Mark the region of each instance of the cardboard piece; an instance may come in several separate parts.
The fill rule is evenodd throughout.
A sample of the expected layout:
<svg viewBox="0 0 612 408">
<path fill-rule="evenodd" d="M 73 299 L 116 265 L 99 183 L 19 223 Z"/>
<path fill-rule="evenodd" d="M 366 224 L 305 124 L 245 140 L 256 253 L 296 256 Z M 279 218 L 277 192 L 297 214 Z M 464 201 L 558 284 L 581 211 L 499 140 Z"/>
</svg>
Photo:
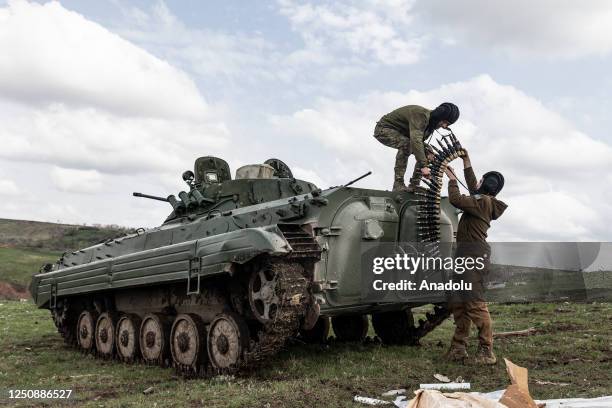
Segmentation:
<svg viewBox="0 0 612 408">
<path fill-rule="evenodd" d="M 516 384 L 520 390 L 524 392 L 529 396 L 528 379 L 528 371 L 526 368 L 516 365 L 509 360 L 504 357 L 504 361 L 506 365 L 506 369 L 509 376 L 512 384 Z"/>
<path fill-rule="evenodd" d="M 453 408 L 539 408 L 530 395 L 528 387 L 528 370 L 513 363 L 509 359 L 504 359 L 509 377 L 512 384 L 506 389 L 499 401 L 492 400 L 483 395 L 459 392 L 442 394 L 439 390 L 423 389 L 416 391 L 416 397 L 408 403 L 407 408 L 442 408 L 446 407 Z M 435 386 L 444 386 L 453 385 L 453 383 L 437 384 Z M 404 401 L 396 401 L 394 405 L 399 406 L 398 403 Z"/>
<path fill-rule="evenodd" d="M 528 393 L 523 390 L 517 384 L 509 385 L 499 401 L 499 402 L 509 408 L 538 408 L 538 406 Z"/>
<path fill-rule="evenodd" d="M 436 390 L 419 390 L 415 392 L 416 397 L 408 403 L 407 408 L 506 408 L 498 402 L 486 398 L 482 396 L 468 393 L 456 392 L 457 393 L 444 394 Z"/>
</svg>

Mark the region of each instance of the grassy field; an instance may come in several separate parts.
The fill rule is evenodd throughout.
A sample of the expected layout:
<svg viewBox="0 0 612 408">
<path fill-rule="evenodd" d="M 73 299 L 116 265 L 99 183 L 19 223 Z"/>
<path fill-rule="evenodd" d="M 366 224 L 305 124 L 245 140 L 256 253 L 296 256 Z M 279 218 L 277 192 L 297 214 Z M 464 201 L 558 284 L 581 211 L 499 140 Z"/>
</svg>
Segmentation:
<svg viewBox="0 0 612 408">
<path fill-rule="evenodd" d="M 353 402 L 354 395 L 377 397 L 389 389 L 406 388 L 411 392 L 421 383 L 435 382 L 433 374 L 440 373 L 452 378 L 459 376 L 472 383 L 472 391 L 490 391 L 507 387 L 508 381 L 503 363 L 490 367 L 450 364 L 443 359 L 453 327 L 450 320 L 424 339 L 421 347 L 389 347 L 373 344 L 290 345 L 265 367 L 250 376 L 189 380 L 178 378 L 171 369 L 102 361 L 65 347 L 55 329 L 48 311 L 36 309 L 32 303 L 0 300 L 0 406 L 54 406 L 58 405 L 104 407 L 144 406 L 271 407 L 346 407 L 361 406 Z M 612 305 L 608 303 L 584 304 L 541 304 L 491 305 L 496 332 L 537 327 L 538 334 L 528 337 L 517 337 L 497 341 L 495 347 L 498 358 L 506 357 L 530 370 L 530 388 L 535 398 L 603 396 L 612 394 L 609 375 L 612 370 Z M 87 246 L 121 232 L 121 230 L 8 220 L 0 220 L 0 286 L 6 282 L 23 287 L 28 285 L 31 277 L 43 263 L 55 261 L 66 248 Z M 74 398 L 66 401 L 7 401 L 6 389 L 72 389 Z M 536 381 L 547 381 L 569 385 L 541 385 Z M 145 395 L 143 391 L 151 387 L 153 391 Z"/>
<path fill-rule="evenodd" d="M 48 311 L 37 310 L 30 302 L 2 301 L 0 308 L 0 389 L 72 389 L 75 395 L 66 405 L 100 407 L 149 406 L 266 407 L 345 407 L 360 406 L 352 401 L 354 394 L 375 397 L 388 390 L 398 388 L 417 389 L 419 383 L 434 382 L 433 374 L 440 373 L 452 378 L 461 376 L 471 384 L 474 391 L 490 391 L 507 387 L 508 381 L 503 362 L 491 367 L 450 364 L 442 359 L 453 327 L 450 320 L 424 339 L 421 347 L 387 347 L 378 345 L 344 344 L 331 343 L 327 346 L 291 345 L 267 366 L 249 377 L 186 380 L 175 377 L 173 370 L 99 360 L 65 348 L 51 321 Z M 591 304 L 528 304 L 491 306 L 496 332 L 534 327 L 539 329 L 537 335 L 496 340 L 495 348 L 498 358 L 505 357 L 529 369 L 531 392 L 535 398 L 592 397 L 612 394 L 610 375 L 612 371 L 612 305 L 605 303 Z M 0 400 L 0 405 L 33 406 L 35 401 L 17 401 Z M 536 381 L 548 381 L 570 385 L 539 385 Z M 146 395 L 142 391 L 153 386 L 153 391 Z"/>
<path fill-rule="evenodd" d="M 55 262 L 61 254 L 60 252 L 39 250 L 8 248 L 0 248 L 0 281 L 7 282 L 24 286 L 28 286 L 31 280 L 31 276 L 38 271 L 42 264 Z"/>
<path fill-rule="evenodd" d="M 5 285 L 10 284 L 20 289 L 29 286 L 32 275 L 38 271 L 42 264 L 55 262 L 64 251 L 77 249 L 93 245 L 107 239 L 129 233 L 129 229 L 116 226 L 84 226 L 20 220 L 0 219 L 0 286 L 0 297 L 7 292 Z"/>
</svg>

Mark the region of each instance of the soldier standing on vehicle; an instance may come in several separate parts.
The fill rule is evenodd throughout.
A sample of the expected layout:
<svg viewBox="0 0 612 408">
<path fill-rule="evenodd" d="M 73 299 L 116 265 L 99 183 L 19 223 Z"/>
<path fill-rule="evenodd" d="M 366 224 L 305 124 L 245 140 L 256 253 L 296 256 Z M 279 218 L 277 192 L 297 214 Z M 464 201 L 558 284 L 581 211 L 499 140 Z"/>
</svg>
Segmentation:
<svg viewBox="0 0 612 408">
<path fill-rule="evenodd" d="M 464 174 L 467 185 L 471 195 L 467 196 L 460 194 L 456 177 L 453 170 L 450 166 L 446 168 L 446 173 L 449 178 L 448 191 L 450 203 L 463 211 L 457 230 L 457 244 L 456 257 L 484 258 L 484 268 L 468 270 L 459 278 L 467 282 L 472 282 L 472 290 L 467 293 L 455 294 L 451 298 L 449 306 L 454 318 L 456 327 L 447 358 L 454 361 L 464 360 L 468 357 L 467 348 L 467 342 L 472 321 L 478 330 L 479 346 L 475 357 L 476 362 L 482 364 L 496 364 L 496 359 L 492 347 L 493 335 L 491 318 L 484 297 L 484 278 L 489 270 L 491 249 L 486 241 L 487 232 L 490 227 L 490 221 L 498 219 L 508 206 L 494 197 L 501 191 L 504 184 L 504 179 L 501 173 L 494 171 L 486 173 L 478 183 L 470 162 L 469 154 L 463 156 Z"/>
<path fill-rule="evenodd" d="M 397 109 L 385 115 L 377 122 L 374 132 L 374 137 L 383 144 L 398 150 L 395 162 L 393 191 L 414 191 L 419 184 L 421 176 L 429 178 L 430 172 L 428 165 L 428 158 L 424 149 L 425 139 L 431 135 L 434 130 L 441 127 L 445 128 L 456 121 L 459 117 L 459 110 L 457 106 L 446 101 L 432 111 L 417 105 L 408 105 Z M 409 155 L 413 153 L 417 161 L 408 187 L 403 183 Z"/>
</svg>

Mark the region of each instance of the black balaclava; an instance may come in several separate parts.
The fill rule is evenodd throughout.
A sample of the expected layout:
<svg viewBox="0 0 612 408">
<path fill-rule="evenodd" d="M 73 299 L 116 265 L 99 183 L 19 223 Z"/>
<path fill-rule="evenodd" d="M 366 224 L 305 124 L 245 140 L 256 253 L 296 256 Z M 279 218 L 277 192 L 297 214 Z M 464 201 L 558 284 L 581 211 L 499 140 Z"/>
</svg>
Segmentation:
<svg viewBox="0 0 612 408">
<path fill-rule="evenodd" d="M 429 122 L 426 129 L 426 133 L 431 134 L 440 121 L 444 120 L 452 124 L 456 122 L 460 115 L 459 108 L 454 104 L 449 102 L 445 102 L 440 105 L 431 112 Z"/>
<path fill-rule="evenodd" d="M 496 171 L 491 171 L 483 174 L 483 181 L 480 187 L 477 191 L 478 194 L 485 194 L 495 196 L 501 191 L 504 185 L 504 178 L 502 174 Z"/>
</svg>

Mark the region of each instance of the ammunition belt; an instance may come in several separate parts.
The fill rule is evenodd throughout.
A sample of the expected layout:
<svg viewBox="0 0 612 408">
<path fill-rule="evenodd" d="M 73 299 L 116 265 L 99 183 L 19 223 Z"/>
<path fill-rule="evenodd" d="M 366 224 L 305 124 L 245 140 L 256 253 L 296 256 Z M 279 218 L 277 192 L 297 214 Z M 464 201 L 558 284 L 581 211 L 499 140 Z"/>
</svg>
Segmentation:
<svg viewBox="0 0 612 408">
<path fill-rule="evenodd" d="M 417 241 L 424 243 L 423 248 L 426 256 L 431 257 L 440 256 L 440 226 L 439 222 L 440 216 L 440 207 L 442 180 L 445 170 L 449 162 L 466 154 L 457 138 L 451 133 L 449 142 L 445 136 L 442 141 L 438 140 L 439 149 L 432 144 L 426 146 L 426 154 L 433 155 L 434 159 L 430 161 L 431 176 L 430 180 L 421 179 L 427 187 L 414 193 L 421 198 L 417 200 Z M 413 330 L 413 337 L 415 342 L 433 330 L 451 315 L 445 304 L 434 305 L 434 313 L 426 313 L 426 320 L 420 320 L 418 325 Z"/>
</svg>

